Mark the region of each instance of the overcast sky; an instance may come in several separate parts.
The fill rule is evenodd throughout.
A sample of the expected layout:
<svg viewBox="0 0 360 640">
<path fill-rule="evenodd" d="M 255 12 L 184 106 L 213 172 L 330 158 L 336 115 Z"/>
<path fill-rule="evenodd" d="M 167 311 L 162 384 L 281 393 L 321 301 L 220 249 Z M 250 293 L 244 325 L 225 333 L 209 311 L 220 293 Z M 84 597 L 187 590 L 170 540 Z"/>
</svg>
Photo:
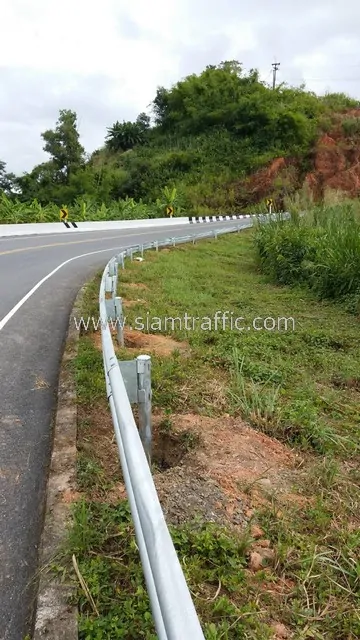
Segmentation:
<svg viewBox="0 0 360 640">
<path fill-rule="evenodd" d="M 217 64 L 225 60 L 235 59 L 243 63 L 245 69 L 258 68 L 264 80 L 271 82 L 272 62 L 279 61 L 278 81 L 298 85 L 304 80 L 308 88 L 317 92 L 341 91 L 360 99 L 360 3 L 355 0 L 273 0 L 254 0 L 250 2 L 235 0 L 60 0 L 4 0 L 1 10 L 0 35 L 0 159 L 7 162 L 7 169 L 18 174 L 49 158 L 42 150 L 41 132 L 54 127 L 61 107 L 77 111 L 82 143 L 88 153 L 103 144 L 106 128 L 117 120 L 134 119 L 138 113 L 147 109 L 159 85 L 168 87 L 188 74 L 201 72 L 207 64 Z"/>
</svg>

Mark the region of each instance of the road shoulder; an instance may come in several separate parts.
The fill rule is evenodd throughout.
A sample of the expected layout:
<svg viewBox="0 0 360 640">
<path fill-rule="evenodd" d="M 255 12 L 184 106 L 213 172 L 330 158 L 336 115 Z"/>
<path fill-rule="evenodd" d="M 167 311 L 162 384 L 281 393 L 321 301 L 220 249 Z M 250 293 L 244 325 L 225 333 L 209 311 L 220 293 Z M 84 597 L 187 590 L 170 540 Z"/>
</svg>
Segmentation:
<svg viewBox="0 0 360 640">
<path fill-rule="evenodd" d="M 60 574 L 53 570 L 56 565 L 56 558 L 62 551 L 67 540 L 68 529 L 72 521 L 72 504 L 75 497 L 76 466 L 77 398 L 75 380 L 71 365 L 78 352 L 79 333 L 71 319 L 81 307 L 84 291 L 83 287 L 77 295 L 70 318 L 60 370 L 54 432 L 54 439 L 47 490 L 46 510 L 39 567 L 40 574 L 34 635 L 33 640 L 48 638 L 52 640 L 78 640 L 77 607 L 68 603 L 74 591 L 74 586 L 67 582 L 63 582 Z"/>
</svg>

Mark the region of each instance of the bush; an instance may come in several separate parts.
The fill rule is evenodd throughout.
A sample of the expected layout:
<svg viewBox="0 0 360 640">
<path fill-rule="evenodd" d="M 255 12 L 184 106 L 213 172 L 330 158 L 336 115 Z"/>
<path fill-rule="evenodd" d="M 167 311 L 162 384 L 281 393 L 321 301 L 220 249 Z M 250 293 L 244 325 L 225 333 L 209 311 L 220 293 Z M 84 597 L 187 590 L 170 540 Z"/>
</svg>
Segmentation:
<svg viewBox="0 0 360 640">
<path fill-rule="evenodd" d="M 274 221 L 258 227 L 255 239 L 261 264 L 265 272 L 271 276 L 274 280 L 280 284 L 292 284 L 306 281 L 308 271 L 307 266 L 314 258 L 315 251 L 314 246 L 313 229 L 304 225 L 300 225 L 293 219 L 290 223 L 285 221 Z"/>
<path fill-rule="evenodd" d="M 354 118 L 347 118 L 342 121 L 342 127 L 345 134 L 349 136 L 352 136 L 360 134 L 360 118 L 352 117 Z"/>
</svg>

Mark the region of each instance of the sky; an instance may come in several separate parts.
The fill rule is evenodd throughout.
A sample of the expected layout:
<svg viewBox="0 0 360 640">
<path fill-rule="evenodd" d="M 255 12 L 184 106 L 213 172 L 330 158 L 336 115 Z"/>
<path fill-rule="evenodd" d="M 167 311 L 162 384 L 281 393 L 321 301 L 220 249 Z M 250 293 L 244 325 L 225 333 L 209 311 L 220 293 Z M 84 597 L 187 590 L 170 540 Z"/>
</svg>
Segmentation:
<svg viewBox="0 0 360 640">
<path fill-rule="evenodd" d="M 42 132 L 55 126 L 60 109 L 71 109 L 77 112 L 81 141 L 88 153 L 103 145 L 106 131 L 115 121 L 134 120 L 140 111 L 147 111 L 159 85 L 169 88 L 179 80 L 192 73 L 199 73 L 209 64 L 217 64 L 225 60 L 239 60 L 246 71 L 257 67 L 263 80 L 272 83 L 272 62 L 280 62 L 276 81 L 298 86 L 304 81 L 308 89 L 320 94 L 329 91 L 343 92 L 360 99 L 360 3 L 356 0 L 272 0 L 254 0 L 250 2 L 234 0 L 64 0 L 12 0 L 2 4 L 0 27 L 0 160 L 7 162 L 7 170 L 20 174 L 49 159 L 43 150 Z"/>
</svg>

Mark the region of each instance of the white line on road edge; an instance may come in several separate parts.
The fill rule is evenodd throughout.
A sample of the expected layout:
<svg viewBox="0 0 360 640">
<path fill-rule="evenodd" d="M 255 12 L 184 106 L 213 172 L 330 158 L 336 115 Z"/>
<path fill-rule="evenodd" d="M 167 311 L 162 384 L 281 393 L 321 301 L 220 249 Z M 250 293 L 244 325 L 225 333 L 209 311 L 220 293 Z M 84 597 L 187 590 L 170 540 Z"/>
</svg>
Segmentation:
<svg viewBox="0 0 360 640">
<path fill-rule="evenodd" d="M 7 323 L 32 295 L 50 278 L 58 271 L 63 267 L 69 263 L 77 259 L 91 255 L 97 254 L 108 251 L 114 251 L 119 249 L 118 245 L 115 247 L 111 247 L 106 249 L 90 252 L 73 257 L 65 261 L 59 265 L 38 282 L 8 313 L 0 322 L 0 331 L 4 328 Z"/>
</svg>

